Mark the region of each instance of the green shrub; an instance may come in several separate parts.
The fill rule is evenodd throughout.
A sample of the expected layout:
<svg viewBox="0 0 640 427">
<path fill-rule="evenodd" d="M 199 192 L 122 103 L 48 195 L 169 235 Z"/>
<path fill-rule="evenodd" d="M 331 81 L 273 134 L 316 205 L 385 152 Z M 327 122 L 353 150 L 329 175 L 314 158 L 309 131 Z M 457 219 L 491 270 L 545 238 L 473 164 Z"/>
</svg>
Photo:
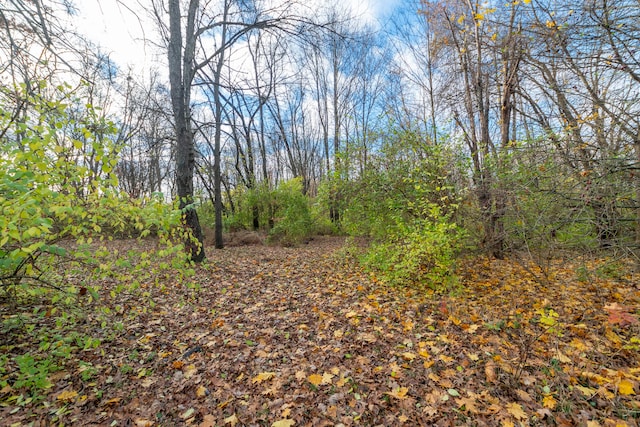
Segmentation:
<svg viewBox="0 0 640 427">
<path fill-rule="evenodd" d="M 16 285 L 28 293 L 33 293 L 35 287 L 53 285 L 57 278 L 55 264 L 57 257 L 68 257 L 76 263 L 100 263 L 95 252 L 84 246 L 100 239 L 127 236 L 144 237 L 152 233 L 159 235 L 162 241 L 175 253 L 178 247 L 170 242 L 179 236 L 180 212 L 156 196 L 146 200 L 133 200 L 119 192 L 117 179 L 113 171 L 118 155 L 115 126 L 104 118 L 99 116 L 91 105 L 85 104 L 85 116 L 83 120 L 72 119 L 68 110 L 73 103 L 78 103 L 77 96 L 64 85 L 54 89 L 50 99 L 23 94 L 30 107 L 29 114 L 18 119 L 0 109 L 0 129 L 6 129 L 0 145 L 0 288 L 16 291 Z M 71 240 L 75 245 L 60 245 Z"/>
<path fill-rule="evenodd" d="M 302 180 L 299 178 L 295 178 L 280 184 L 273 194 L 273 200 L 275 208 L 274 226 L 270 233 L 270 239 L 274 240 L 286 245 L 295 245 L 300 243 L 309 237 L 313 232 L 311 213 L 308 198 L 302 193 Z"/>
<path fill-rule="evenodd" d="M 368 251 L 362 258 L 363 263 L 369 270 L 374 272 L 383 280 L 393 285 L 419 287 L 426 287 L 440 291 L 449 290 L 456 283 L 455 266 L 455 261 L 461 247 L 460 243 L 464 235 L 463 230 L 443 216 L 439 216 L 439 209 L 434 206 L 432 218 L 399 229 L 384 239 L 373 243 Z"/>
</svg>

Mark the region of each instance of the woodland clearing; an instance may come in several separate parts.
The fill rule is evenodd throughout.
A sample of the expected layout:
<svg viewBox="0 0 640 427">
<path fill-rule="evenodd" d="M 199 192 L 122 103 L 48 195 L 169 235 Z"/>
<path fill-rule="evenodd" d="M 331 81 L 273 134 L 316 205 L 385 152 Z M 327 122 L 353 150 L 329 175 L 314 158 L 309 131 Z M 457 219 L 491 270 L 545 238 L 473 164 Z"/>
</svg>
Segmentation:
<svg viewBox="0 0 640 427">
<path fill-rule="evenodd" d="M 570 425 L 605 426 L 636 425 L 640 407 L 636 394 L 640 389 L 640 344 L 638 275 L 623 274 L 606 260 L 559 261 L 550 267 L 543 281 L 536 266 L 524 266 L 514 261 L 471 257 L 459 264 L 459 285 L 440 295 L 425 289 L 392 288 L 359 268 L 343 238 L 319 237 L 297 248 L 259 245 L 240 246 L 209 252 L 210 261 L 195 267 L 195 273 L 187 279 L 169 272 L 150 276 L 134 289 L 107 281 L 99 284 L 99 300 L 79 291 L 70 307 L 35 299 L 16 306 L 3 299 L 1 309 L 0 352 L 3 361 L 0 377 L 6 384 L 0 391 L 0 417 L 3 425 L 207 426 L 494 425 Z M 120 239 L 108 244 L 123 251 L 144 243 Z"/>
</svg>

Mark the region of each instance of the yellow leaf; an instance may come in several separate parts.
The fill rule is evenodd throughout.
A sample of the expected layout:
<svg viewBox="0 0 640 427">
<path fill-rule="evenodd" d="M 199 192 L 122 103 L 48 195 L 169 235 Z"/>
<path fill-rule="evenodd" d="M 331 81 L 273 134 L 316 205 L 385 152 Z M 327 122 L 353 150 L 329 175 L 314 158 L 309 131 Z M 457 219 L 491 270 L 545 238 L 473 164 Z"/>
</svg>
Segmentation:
<svg viewBox="0 0 640 427">
<path fill-rule="evenodd" d="M 501 421 L 501 427 L 515 427 L 514 423 L 510 420 L 506 419 Z"/>
<path fill-rule="evenodd" d="M 69 402 L 73 400 L 78 396 L 78 392 L 72 390 L 70 391 L 64 391 L 60 393 L 57 397 L 57 400 L 67 402 Z"/>
<path fill-rule="evenodd" d="M 228 417 L 223 420 L 224 424 L 231 424 L 232 427 L 234 427 L 239 421 L 235 413 L 234 414 Z"/>
<path fill-rule="evenodd" d="M 474 13 L 474 18 L 475 20 L 480 21 L 484 20 L 484 15 L 480 13 L 476 13 L 475 15 Z"/>
<path fill-rule="evenodd" d="M 597 392 L 597 390 L 590 388 L 582 386 L 575 386 L 575 388 L 579 390 L 581 392 L 587 397 L 591 397 L 595 395 Z"/>
<path fill-rule="evenodd" d="M 515 418 L 518 420 L 523 420 L 527 418 L 526 414 L 523 410 L 521 405 L 517 403 L 514 402 L 507 405 L 506 406 L 507 411 Z"/>
<path fill-rule="evenodd" d="M 319 386 L 323 381 L 323 377 L 321 375 L 315 374 L 313 374 L 307 377 L 308 381 L 315 386 Z"/>
<path fill-rule="evenodd" d="M 443 354 L 439 356 L 439 360 L 440 360 L 446 364 L 448 364 L 455 360 L 453 357 L 451 357 L 447 356 Z"/>
<path fill-rule="evenodd" d="M 465 19 L 465 15 L 461 15 L 458 19 L 458 21 L 457 19 L 458 24 L 462 24 L 463 23 Z"/>
<path fill-rule="evenodd" d="M 290 419 L 285 419 L 274 422 L 271 426 L 272 427 L 290 427 L 294 425 L 295 425 L 295 421 Z"/>
<path fill-rule="evenodd" d="M 197 369 L 195 365 L 191 364 L 185 368 L 183 373 L 185 378 L 188 379 L 192 377 L 197 373 Z"/>
<path fill-rule="evenodd" d="M 402 354 L 402 357 L 406 360 L 411 361 L 415 359 L 416 357 L 417 356 L 413 353 L 409 352 L 406 352 Z"/>
<path fill-rule="evenodd" d="M 202 397 L 206 396 L 207 392 L 207 391 L 206 387 L 205 387 L 201 385 L 201 387 L 200 385 L 196 391 L 197 398 L 198 397 Z"/>
<path fill-rule="evenodd" d="M 524 4 L 529 4 L 531 1 L 532 0 L 523 0 Z"/>
<path fill-rule="evenodd" d="M 384 393 L 388 395 L 401 400 L 402 399 L 406 398 L 406 396 L 408 392 L 408 388 L 404 387 L 397 387 L 390 392 L 386 392 Z"/>
<path fill-rule="evenodd" d="M 624 395 L 630 395 L 635 394 L 634 387 L 633 383 L 630 381 L 625 379 L 620 381 L 618 385 L 618 390 L 619 394 Z"/>
<path fill-rule="evenodd" d="M 415 324 L 411 319 L 407 319 L 403 321 L 402 320 L 403 327 L 405 332 L 409 332 L 412 331 L 415 325 Z"/>
<path fill-rule="evenodd" d="M 552 395 L 548 395 L 543 398 L 543 406 L 552 410 L 557 406 L 557 402 L 553 396 Z"/>
<path fill-rule="evenodd" d="M 559 362 L 564 363 L 571 363 L 572 361 L 570 358 L 565 355 L 559 350 L 558 349 L 556 356 L 556 358 Z"/>
<path fill-rule="evenodd" d="M 335 375 L 326 372 L 322 374 L 322 379 L 321 383 L 324 384 L 330 384 L 332 383 L 332 379 L 334 376 Z"/>
<path fill-rule="evenodd" d="M 263 372 L 261 373 L 260 373 L 252 379 L 252 384 L 258 383 L 259 384 L 263 382 L 271 379 L 275 377 L 276 374 L 273 372 Z"/>
</svg>

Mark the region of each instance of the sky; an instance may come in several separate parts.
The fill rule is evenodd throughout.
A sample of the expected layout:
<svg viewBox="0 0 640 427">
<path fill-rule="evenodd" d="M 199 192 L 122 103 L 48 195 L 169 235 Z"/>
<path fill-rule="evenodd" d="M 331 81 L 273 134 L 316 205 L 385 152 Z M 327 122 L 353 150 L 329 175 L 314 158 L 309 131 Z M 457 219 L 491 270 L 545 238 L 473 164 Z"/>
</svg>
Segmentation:
<svg viewBox="0 0 640 427">
<path fill-rule="evenodd" d="M 157 39 L 157 33 L 155 25 L 144 11 L 140 11 L 140 4 L 144 5 L 147 0 L 139 0 L 135 2 L 128 0 L 78 0 L 76 4 L 79 14 L 74 18 L 74 23 L 78 30 L 99 46 L 122 69 L 126 69 L 130 66 L 139 70 L 147 70 L 162 65 L 164 58 L 159 58 L 156 50 L 144 41 Z M 400 4 L 401 0 L 342 0 L 340 4 L 349 4 L 357 17 L 370 24 L 377 25 Z M 321 5 L 324 0 L 311 0 Z"/>
</svg>

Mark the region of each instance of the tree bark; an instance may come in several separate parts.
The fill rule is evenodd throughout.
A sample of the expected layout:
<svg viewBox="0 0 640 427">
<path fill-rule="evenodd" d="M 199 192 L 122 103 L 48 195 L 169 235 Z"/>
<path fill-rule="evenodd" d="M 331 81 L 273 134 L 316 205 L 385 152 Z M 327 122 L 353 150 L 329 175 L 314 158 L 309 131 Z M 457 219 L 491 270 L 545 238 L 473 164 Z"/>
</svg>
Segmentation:
<svg viewBox="0 0 640 427">
<path fill-rule="evenodd" d="M 190 94 L 193 77 L 193 63 L 195 52 L 195 16 L 198 6 L 199 0 L 191 0 L 189 4 L 186 32 L 186 43 L 183 50 L 182 26 L 180 4 L 180 0 L 169 0 L 169 17 L 170 21 L 168 54 L 170 89 L 176 136 L 176 186 L 180 209 L 183 211 L 183 224 L 186 231 L 190 232 L 191 236 L 187 237 L 186 246 L 188 255 L 193 262 L 202 262 L 205 257 L 202 231 L 194 204 L 194 182 L 195 158 L 194 136 L 191 127 Z"/>
</svg>

